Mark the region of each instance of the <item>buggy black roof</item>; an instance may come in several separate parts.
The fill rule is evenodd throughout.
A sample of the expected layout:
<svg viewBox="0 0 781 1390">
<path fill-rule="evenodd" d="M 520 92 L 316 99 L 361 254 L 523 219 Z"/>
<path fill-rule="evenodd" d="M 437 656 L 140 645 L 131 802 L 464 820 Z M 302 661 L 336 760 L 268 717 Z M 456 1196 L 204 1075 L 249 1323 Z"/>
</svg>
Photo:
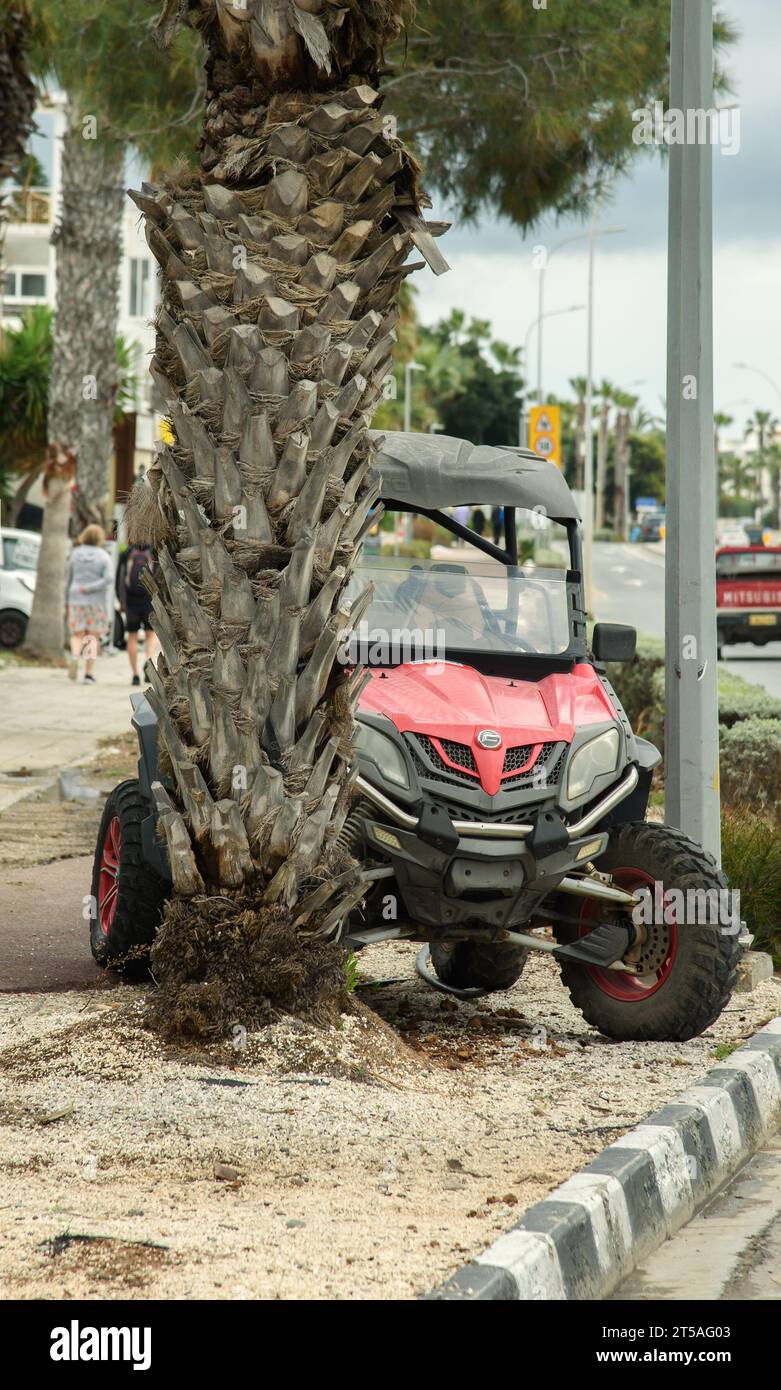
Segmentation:
<svg viewBox="0 0 781 1390">
<path fill-rule="evenodd" d="M 467 504 L 497 505 L 532 509 L 539 508 L 555 521 L 580 520 L 571 492 L 559 468 L 533 452 L 512 446 L 476 446 L 464 440 L 438 434 L 372 431 L 371 436 L 378 447 L 376 466 L 382 480 L 382 496 L 410 507 L 429 510 Z"/>
</svg>

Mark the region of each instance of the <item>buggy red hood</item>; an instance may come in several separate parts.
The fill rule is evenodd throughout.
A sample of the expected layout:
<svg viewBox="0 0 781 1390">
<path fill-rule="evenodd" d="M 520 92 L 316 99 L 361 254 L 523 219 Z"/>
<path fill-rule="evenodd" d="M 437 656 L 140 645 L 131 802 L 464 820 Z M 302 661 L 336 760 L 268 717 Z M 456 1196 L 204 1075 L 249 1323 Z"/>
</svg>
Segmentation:
<svg viewBox="0 0 781 1390">
<path fill-rule="evenodd" d="M 572 740 L 576 728 L 616 719 L 615 711 L 594 669 L 586 663 L 575 665 L 569 674 L 551 674 L 536 682 L 481 674 L 468 666 L 447 662 L 422 662 L 401 665 L 391 669 L 373 670 L 359 705 L 362 711 L 388 716 L 400 733 L 414 732 L 467 745 L 472 751 L 483 788 L 492 795 L 499 791 L 506 749 L 521 745 L 535 746 L 528 765 L 532 766 L 542 743 Z M 484 749 L 476 742 L 480 730 L 494 730 L 503 740 L 498 749 Z"/>
</svg>

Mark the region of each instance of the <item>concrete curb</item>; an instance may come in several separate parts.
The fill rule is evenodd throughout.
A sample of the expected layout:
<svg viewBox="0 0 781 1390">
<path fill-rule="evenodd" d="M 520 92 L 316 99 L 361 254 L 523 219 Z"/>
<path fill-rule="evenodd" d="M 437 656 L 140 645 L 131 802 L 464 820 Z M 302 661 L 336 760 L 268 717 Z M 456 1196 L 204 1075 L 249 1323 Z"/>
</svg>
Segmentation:
<svg viewBox="0 0 781 1390">
<path fill-rule="evenodd" d="M 781 1016 L 777 1017 L 690 1088 L 611 1145 L 540 1203 L 528 1209 L 517 1223 L 471 1263 L 461 1268 L 443 1285 L 424 1297 L 429 1300 L 596 1300 L 606 1297 L 634 1267 L 690 1219 L 781 1124 Z"/>
</svg>

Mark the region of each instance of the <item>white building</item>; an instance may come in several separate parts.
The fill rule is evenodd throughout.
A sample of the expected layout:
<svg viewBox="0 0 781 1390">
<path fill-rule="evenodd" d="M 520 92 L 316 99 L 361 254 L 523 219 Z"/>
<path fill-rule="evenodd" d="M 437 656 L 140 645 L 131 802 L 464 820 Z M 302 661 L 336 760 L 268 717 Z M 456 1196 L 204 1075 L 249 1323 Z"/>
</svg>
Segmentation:
<svg viewBox="0 0 781 1390">
<path fill-rule="evenodd" d="M 29 147 L 46 173 L 48 187 L 32 188 L 13 196 L 4 254 L 6 271 L 2 309 L 2 326 L 18 327 L 26 310 L 41 303 L 56 308 L 56 250 L 50 239 L 60 201 L 62 140 L 65 127 L 64 100 L 56 95 L 35 112 L 38 132 L 32 138 Z M 161 420 L 152 412 L 148 363 L 154 347 L 154 331 L 150 322 L 155 312 L 158 290 L 157 265 L 146 244 L 138 211 L 128 197 L 123 220 L 123 249 L 120 280 L 118 332 L 128 345 L 136 345 L 136 417 L 135 472 L 150 463 Z M 136 187 L 143 176 L 135 161 L 128 161 L 127 185 Z M 37 487 L 29 500 L 40 505 L 40 491 Z M 112 477 L 112 503 L 115 494 Z"/>
</svg>

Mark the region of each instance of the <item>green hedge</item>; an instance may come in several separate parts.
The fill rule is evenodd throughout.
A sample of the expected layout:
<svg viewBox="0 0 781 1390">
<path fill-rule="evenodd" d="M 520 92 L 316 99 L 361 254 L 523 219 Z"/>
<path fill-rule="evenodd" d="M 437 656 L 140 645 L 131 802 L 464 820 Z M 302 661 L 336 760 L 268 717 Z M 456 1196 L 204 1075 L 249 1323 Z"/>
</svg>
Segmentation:
<svg viewBox="0 0 781 1390">
<path fill-rule="evenodd" d="M 660 640 L 643 638 L 638 641 L 636 657 L 630 663 L 609 663 L 606 668 L 608 678 L 618 696 L 636 733 L 644 734 L 647 722 L 657 698 L 653 683 L 654 674 L 659 671 L 664 672 L 664 643 Z"/>
<path fill-rule="evenodd" d="M 781 720 L 781 699 L 772 695 L 761 687 L 749 683 L 738 675 L 720 668 L 718 675 L 719 722 L 729 728 L 742 721 L 752 719 Z"/>
<path fill-rule="evenodd" d="M 728 728 L 722 726 L 720 744 L 721 792 L 726 804 L 736 806 L 743 804 L 762 807 L 777 808 L 781 801 L 781 720 L 764 718 L 747 718 Z"/>
<path fill-rule="evenodd" d="M 726 805 L 747 803 L 771 808 L 781 803 L 781 700 L 722 667 L 718 673 L 721 781 L 722 795 Z M 647 738 L 664 753 L 664 710 L 665 688 L 664 649 L 660 641 L 641 639 L 634 662 L 608 667 L 608 676 L 623 704 L 635 732 Z"/>
<path fill-rule="evenodd" d="M 742 807 L 739 811 L 727 809 L 722 816 L 722 856 L 724 869 L 731 886 L 740 890 L 740 912 L 754 938 L 753 949 L 771 952 L 777 969 L 781 969 L 781 826 L 773 819 Z"/>
</svg>

